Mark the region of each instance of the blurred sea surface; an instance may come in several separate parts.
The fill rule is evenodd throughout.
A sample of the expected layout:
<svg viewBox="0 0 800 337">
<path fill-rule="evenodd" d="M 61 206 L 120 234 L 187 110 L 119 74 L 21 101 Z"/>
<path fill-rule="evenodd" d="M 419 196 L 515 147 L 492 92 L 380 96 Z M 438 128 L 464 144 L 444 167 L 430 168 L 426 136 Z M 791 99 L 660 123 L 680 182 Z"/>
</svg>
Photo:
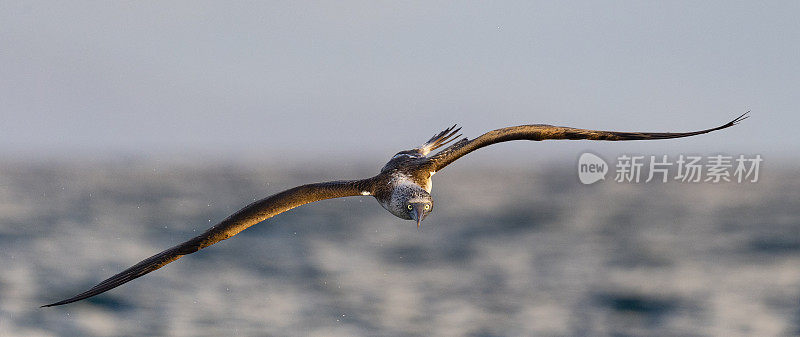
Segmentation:
<svg viewBox="0 0 800 337">
<path fill-rule="evenodd" d="M 324 200 L 274 217 L 235 236 L 99 296 L 62 307 L 38 307 L 74 295 L 149 256 L 192 237 L 252 201 L 306 182 L 368 177 L 378 171 L 326 168 L 155 162 L 133 160 L 116 162 L 17 162 L 0 164 L 0 336 L 226 336 L 230 335 L 325 336 L 784 336 L 800 335 L 800 170 L 797 165 L 762 170 L 758 183 L 620 183 L 609 180 L 582 186 L 572 166 L 498 169 L 450 168 L 434 177 L 435 210 L 418 232 L 413 222 L 399 219 L 382 209 L 371 196 Z"/>
</svg>

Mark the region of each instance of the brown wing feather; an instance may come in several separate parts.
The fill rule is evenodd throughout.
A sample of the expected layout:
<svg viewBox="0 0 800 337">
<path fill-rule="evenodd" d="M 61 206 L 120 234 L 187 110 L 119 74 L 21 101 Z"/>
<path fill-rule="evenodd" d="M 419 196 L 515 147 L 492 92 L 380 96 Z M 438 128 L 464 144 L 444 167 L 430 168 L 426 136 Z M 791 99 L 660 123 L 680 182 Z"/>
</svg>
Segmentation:
<svg viewBox="0 0 800 337">
<path fill-rule="evenodd" d="M 428 153 L 437 149 L 447 144 L 453 140 L 461 136 L 456 134 L 462 129 L 460 128 L 456 129 L 456 125 L 451 126 L 451 127 L 444 130 L 430 139 L 424 144 L 420 148 L 423 155 L 427 155 Z"/>
<path fill-rule="evenodd" d="M 48 307 L 67 304 L 94 296 L 107 291 L 162 267 L 188 254 L 192 253 L 235 235 L 247 228 L 271 217 L 302 205 L 321 200 L 341 197 L 361 195 L 363 191 L 372 192 L 372 179 L 351 181 L 339 181 L 302 185 L 256 201 L 240 210 L 198 236 L 150 257 L 123 271 L 103 281 L 87 291 L 67 299 L 42 306 Z"/>
<path fill-rule="evenodd" d="M 538 124 L 534 125 L 524 125 L 504 128 L 491 131 L 484 134 L 473 140 L 462 139 L 449 147 L 432 156 L 433 171 L 438 171 L 459 158 L 471 152 L 483 147 L 497 143 L 514 140 L 529 140 L 538 141 L 552 139 L 621 141 L 626 140 L 648 140 L 678 138 L 698 135 L 730 127 L 749 117 L 748 112 L 729 122 L 718 127 L 698 131 L 681 133 L 635 132 L 600 131 Z"/>
</svg>

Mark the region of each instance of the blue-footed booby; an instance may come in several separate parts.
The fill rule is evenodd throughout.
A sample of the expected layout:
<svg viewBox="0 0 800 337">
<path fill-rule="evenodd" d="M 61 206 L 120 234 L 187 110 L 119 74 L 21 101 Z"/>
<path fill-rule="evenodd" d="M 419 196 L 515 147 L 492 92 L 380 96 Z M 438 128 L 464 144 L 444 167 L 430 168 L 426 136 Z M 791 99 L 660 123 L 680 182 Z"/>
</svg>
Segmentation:
<svg viewBox="0 0 800 337">
<path fill-rule="evenodd" d="M 543 141 L 552 139 L 621 141 L 628 140 L 652 140 L 678 138 L 699 135 L 730 127 L 749 117 L 746 113 L 723 125 L 699 131 L 678 133 L 600 131 L 540 124 L 513 126 L 490 131 L 474 139 L 461 138 L 455 125 L 435 135 L 419 147 L 399 152 L 390 159 L 377 175 L 366 179 L 334 181 L 308 184 L 292 188 L 251 203 L 194 238 L 152 256 L 105 280 L 88 290 L 73 297 L 43 306 L 48 307 L 76 302 L 105 292 L 160 268 L 182 257 L 229 238 L 258 223 L 299 206 L 326 199 L 353 196 L 370 196 L 375 198 L 381 206 L 397 217 L 415 221 L 418 229 L 422 221 L 433 211 L 434 205 L 431 193 L 431 177 L 451 163 L 472 151 L 497 143 L 515 140 Z M 430 153 L 452 142 L 449 146 L 435 154 Z"/>
</svg>

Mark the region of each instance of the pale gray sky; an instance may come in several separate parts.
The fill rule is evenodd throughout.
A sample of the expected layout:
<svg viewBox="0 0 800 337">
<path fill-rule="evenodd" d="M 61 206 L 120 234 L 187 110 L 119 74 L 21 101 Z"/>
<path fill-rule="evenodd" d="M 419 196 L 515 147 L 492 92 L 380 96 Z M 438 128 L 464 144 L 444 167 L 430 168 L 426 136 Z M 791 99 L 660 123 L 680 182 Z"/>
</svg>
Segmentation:
<svg viewBox="0 0 800 337">
<path fill-rule="evenodd" d="M 543 123 L 589 128 L 646 131 L 685 131 L 719 125 L 750 109 L 753 117 L 735 129 L 679 142 L 614 147 L 615 151 L 678 151 L 756 153 L 795 157 L 800 149 L 798 98 L 800 94 L 800 1 L 698 1 L 478 2 L 300 2 L 294 1 L 228 2 L 99 1 L 95 2 L 0 1 L 0 154 L 33 156 L 53 154 L 176 153 L 247 155 L 296 152 L 303 156 L 357 152 L 380 156 L 419 144 L 438 130 L 457 122 L 470 137 L 494 128 L 518 124 Z M 608 149 L 609 144 L 548 145 L 520 155 Z M 505 144 L 492 150 L 497 155 L 515 154 L 532 144 Z"/>
</svg>

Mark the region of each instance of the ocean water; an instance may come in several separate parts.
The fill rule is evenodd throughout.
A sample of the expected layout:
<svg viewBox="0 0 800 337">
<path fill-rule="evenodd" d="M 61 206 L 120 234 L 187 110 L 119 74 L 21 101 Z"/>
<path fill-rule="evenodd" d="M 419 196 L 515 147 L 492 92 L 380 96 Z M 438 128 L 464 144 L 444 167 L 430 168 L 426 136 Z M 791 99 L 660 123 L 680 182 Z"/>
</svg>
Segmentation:
<svg viewBox="0 0 800 337">
<path fill-rule="evenodd" d="M 371 196 L 322 201 L 279 215 L 226 240 L 99 296 L 62 307 L 42 308 L 38 306 L 69 297 L 153 254 L 192 237 L 253 200 L 307 182 L 363 177 L 374 172 L 341 168 L 273 167 L 266 165 L 209 165 L 199 162 L 168 163 L 131 160 L 89 163 L 53 161 L 1 163 L 0 173 L 0 336 L 617 336 L 788 336 L 800 334 L 800 166 L 764 169 L 758 183 L 619 183 L 606 180 L 590 186 L 580 185 L 572 167 L 488 169 L 450 168 L 434 177 L 435 211 L 417 232 L 414 222 L 398 219 L 383 210 Z"/>
</svg>

